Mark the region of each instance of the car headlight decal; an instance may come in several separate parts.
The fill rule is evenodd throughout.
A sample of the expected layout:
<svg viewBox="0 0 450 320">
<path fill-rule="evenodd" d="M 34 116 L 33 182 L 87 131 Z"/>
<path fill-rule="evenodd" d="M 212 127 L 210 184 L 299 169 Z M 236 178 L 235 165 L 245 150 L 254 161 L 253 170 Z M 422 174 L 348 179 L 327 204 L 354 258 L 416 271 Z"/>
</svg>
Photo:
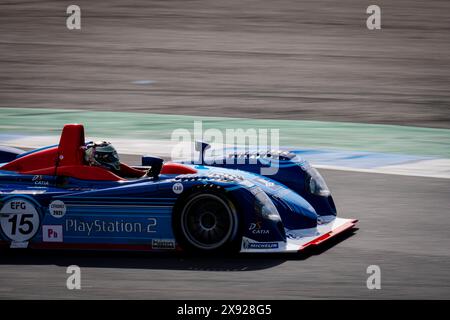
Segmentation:
<svg viewBox="0 0 450 320">
<path fill-rule="evenodd" d="M 255 208 L 260 215 L 264 218 L 275 221 L 281 221 L 281 218 L 278 212 L 278 211 L 270 198 L 265 192 L 260 189 L 255 192 L 254 191 L 255 201 Z"/>
<path fill-rule="evenodd" d="M 311 167 L 309 167 L 306 172 L 307 172 L 307 177 L 306 184 L 308 191 L 312 194 L 322 196 L 328 196 L 330 195 L 330 191 L 323 178 L 320 174 L 315 168 Z"/>
</svg>

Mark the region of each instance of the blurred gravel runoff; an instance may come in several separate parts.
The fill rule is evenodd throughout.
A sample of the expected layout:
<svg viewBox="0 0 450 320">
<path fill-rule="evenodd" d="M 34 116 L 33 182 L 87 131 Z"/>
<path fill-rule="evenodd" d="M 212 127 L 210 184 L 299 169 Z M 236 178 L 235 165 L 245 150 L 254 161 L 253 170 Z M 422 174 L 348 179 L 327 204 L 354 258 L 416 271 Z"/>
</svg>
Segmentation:
<svg viewBox="0 0 450 320">
<path fill-rule="evenodd" d="M 66 8 L 70 3 L 59 1 L 7 1 L 0 2 L 0 107 L 32 107 L 113 110 L 195 115 L 364 122 L 450 128 L 450 25 L 448 17 L 450 2 L 442 0 L 422 1 L 417 0 L 375 1 L 381 8 L 382 30 L 371 31 L 366 28 L 366 9 L 373 1 L 348 0 L 336 1 L 293 0 L 269 1 L 212 0 L 194 1 L 75 1 L 81 8 L 81 31 L 66 29 Z"/>
</svg>

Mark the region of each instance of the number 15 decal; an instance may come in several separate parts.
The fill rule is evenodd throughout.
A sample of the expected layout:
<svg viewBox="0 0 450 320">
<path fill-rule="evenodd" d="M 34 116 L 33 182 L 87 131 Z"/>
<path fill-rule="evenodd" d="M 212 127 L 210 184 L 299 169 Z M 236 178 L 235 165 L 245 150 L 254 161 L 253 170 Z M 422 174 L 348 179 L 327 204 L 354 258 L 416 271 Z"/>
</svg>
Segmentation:
<svg viewBox="0 0 450 320">
<path fill-rule="evenodd" d="M 35 235 L 39 228 L 40 221 L 39 216 L 34 204 L 22 198 L 14 198 L 5 202 L 0 211 L 0 223 L 2 231 L 11 241 L 20 242 L 28 241 Z"/>
</svg>

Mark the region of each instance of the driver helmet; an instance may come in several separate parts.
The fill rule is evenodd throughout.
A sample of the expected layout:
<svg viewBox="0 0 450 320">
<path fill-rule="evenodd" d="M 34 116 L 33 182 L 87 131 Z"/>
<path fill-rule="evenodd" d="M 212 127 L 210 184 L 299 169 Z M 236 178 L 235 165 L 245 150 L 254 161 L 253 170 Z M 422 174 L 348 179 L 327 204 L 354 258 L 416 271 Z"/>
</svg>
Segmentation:
<svg viewBox="0 0 450 320">
<path fill-rule="evenodd" d="M 116 150 L 111 143 L 104 141 L 98 141 L 96 142 L 91 142 L 86 145 L 85 155 L 85 159 L 89 165 L 94 166 L 99 166 L 105 168 L 109 170 L 113 170 L 120 171 L 120 162 L 118 154 Z"/>
</svg>

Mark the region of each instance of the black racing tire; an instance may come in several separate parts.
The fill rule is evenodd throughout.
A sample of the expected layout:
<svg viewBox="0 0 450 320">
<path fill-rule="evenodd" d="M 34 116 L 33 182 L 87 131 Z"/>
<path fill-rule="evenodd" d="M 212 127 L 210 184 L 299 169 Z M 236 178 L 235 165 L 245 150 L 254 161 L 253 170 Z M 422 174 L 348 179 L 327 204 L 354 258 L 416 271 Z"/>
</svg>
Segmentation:
<svg viewBox="0 0 450 320">
<path fill-rule="evenodd" d="M 178 205 L 174 214 L 174 229 L 177 241 L 184 250 L 190 252 L 209 252 L 213 253 L 222 252 L 236 252 L 240 245 L 240 226 L 239 219 L 236 208 L 233 203 L 225 196 L 217 192 L 204 191 L 194 193 L 188 196 Z"/>
</svg>

